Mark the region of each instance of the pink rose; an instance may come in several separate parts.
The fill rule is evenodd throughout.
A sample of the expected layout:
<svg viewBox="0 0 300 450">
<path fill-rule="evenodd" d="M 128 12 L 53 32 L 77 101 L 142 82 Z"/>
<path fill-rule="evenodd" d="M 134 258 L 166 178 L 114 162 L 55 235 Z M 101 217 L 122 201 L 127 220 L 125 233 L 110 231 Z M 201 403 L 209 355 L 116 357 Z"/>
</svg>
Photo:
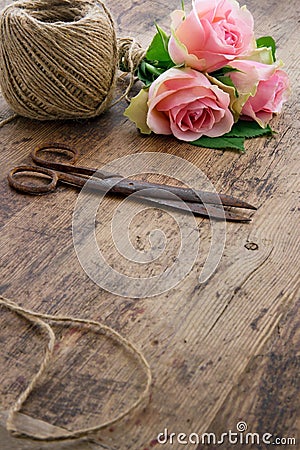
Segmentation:
<svg viewBox="0 0 300 450">
<path fill-rule="evenodd" d="M 211 72 L 222 67 L 238 56 L 247 54 L 255 48 L 255 43 L 253 29 L 253 18 L 251 14 L 244 5 L 241 9 L 235 0 L 195 0 L 193 3 L 193 10 L 185 17 L 184 11 L 174 11 L 171 16 L 172 18 L 172 35 L 169 42 L 169 53 L 173 61 L 177 64 L 184 64 L 201 71 Z"/>
<path fill-rule="evenodd" d="M 250 60 L 237 60 L 230 63 L 230 66 L 240 71 L 228 73 L 234 84 L 240 94 L 240 98 L 244 98 L 244 103 L 241 110 L 242 119 L 252 119 L 258 122 L 262 127 L 266 126 L 273 116 L 273 114 L 281 111 L 283 104 L 289 97 L 289 84 L 288 75 L 275 64 L 270 65 Z"/>
<path fill-rule="evenodd" d="M 283 70 L 277 69 L 273 75 L 268 80 L 260 80 L 257 89 L 256 93 L 253 97 L 249 97 L 242 110 L 242 114 L 255 120 L 264 126 L 267 125 L 275 113 L 279 113 L 281 111 L 283 103 L 288 99 L 289 93 L 289 83 L 287 74 Z"/>
<path fill-rule="evenodd" d="M 189 68 L 171 68 L 158 77 L 152 84 L 149 90 L 148 103 L 147 124 L 150 130 L 158 134 L 172 134 L 180 140 L 191 141 L 198 139 L 202 136 L 217 137 L 229 132 L 233 124 L 233 116 L 229 109 L 230 98 L 228 94 L 215 85 L 211 84 L 204 74 Z"/>
</svg>

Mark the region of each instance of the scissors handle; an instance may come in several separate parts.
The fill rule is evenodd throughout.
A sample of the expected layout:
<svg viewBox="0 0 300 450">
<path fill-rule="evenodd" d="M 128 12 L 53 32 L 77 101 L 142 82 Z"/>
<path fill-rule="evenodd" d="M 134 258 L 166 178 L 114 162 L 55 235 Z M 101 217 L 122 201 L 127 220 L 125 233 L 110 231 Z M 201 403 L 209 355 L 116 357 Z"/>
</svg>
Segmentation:
<svg viewBox="0 0 300 450">
<path fill-rule="evenodd" d="M 55 171 L 48 168 L 28 165 L 22 165 L 14 168 L 8 173 L 8 181 L 10 186 L 19 191 L 24 193 L 36 195 L 40 195 L 52 192 L 55 190 L 59 181 L 78 187 L 83 187 L 87 180 L 84 178 L 76 175 Z M 49 182 L 42 184 L 32 180 L 33 177 L 46 179 Z M 26 182 L 26 177 L 29 181 L 31 177 L 31 182 Z M 46 178 L 41 176 L 46 175 Z M 99 180 L 99 184 L 102 180 Z M 22 178 L 19 176 L 22 175 Z"/>
<path fill-rule="evenodd" d="M 42 194 L 49 193 L 55 190 L 57 185 L 58 179 L 56 172 L 47 168 L 31 166 L 29 165 L 24 165 L 13 168 L 8 174 L 8 181 L 10 186 L 19 191 L 24 193 L 35 194 Z M 37 184 L 31 183 L 29 184 L 24 181 L 24 178 L 29 178 L 33 175 L 46 175 L 48 182 L 47 184 Z M 18 174 L 23 174 L 22 181 L 20 177 L 16 176 Z"/>
<path fill-rule="evenodd" d="M 59 143 L 45 143 L 36 147 L 31 153 L 31 158 L 37 165 L 66 173 L 75 173 L 88 176 L 92 176 L 94 175 L 98 178 L 106 179 L 105 178 L 121 177 L 121 174 L 113 174 L 106 171 L 102 171 L 97 169 L 74 165 L 78 158 L 79 154 L 78 150 L 65 144 Z M 40 153 L 45 152 L 49 152 L 51 151 L 57 154 L 69 154 L 68 163 L 57 162 L 52 160 L 51 161 L 41 156 Z"/>
</svg>

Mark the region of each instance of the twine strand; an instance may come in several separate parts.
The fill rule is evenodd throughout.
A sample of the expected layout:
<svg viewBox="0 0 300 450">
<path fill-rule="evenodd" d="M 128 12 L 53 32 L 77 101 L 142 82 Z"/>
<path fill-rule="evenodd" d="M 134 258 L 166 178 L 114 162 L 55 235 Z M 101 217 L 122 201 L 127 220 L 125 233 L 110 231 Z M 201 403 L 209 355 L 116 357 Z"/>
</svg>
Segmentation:
<svg viewBox="0 0 300 450">
<path fill-rule="evenodd" d="M 14 113 L 13 113 L 7 117 L 6 118 L 1 120 L 0 123 L 0 128 L 7 124 L 11 122 L 18 117 L 19 117 L 19 115 Z"/>
<path fill-rule="evenodd" d="M 137 409 L 149 394 L 152 378 L 150 366 L 141 351 L 135 347 L 132 343 L 110 327 L 97 321 L 66 316 L 56 316 L 38 313 L 21 307 L 14 302 L 0 295 L 0 304 L 12 311 L 20 315 L 30 322 L 40 327 L 48 335 L 48 341 L 44 356 L 39 368 L 38 372 L 34 375 L 26 389 L 23 391 L 10 409 L 6 425 L 8 430 L 17 436 L 25 436 L 32 439 L 43 441 L 56 441 L 70 439 L 76 439 L 86 437 L 90 434 L 108 427 L 119 421 Z M 144 389 L 137 400 L 128 408 L 114 418 L 93 427 L 80 429 L 53 436 L 51 435 L 43 436 L 39 434 L 35 434 L 19 432 L 15 424 L 16 414 L 19 412 L 45 371 L 49 366 L 51 358 L 53 354 L 55 342 L 55 335 L 51 326 L 43 320 L 58 322 L 70 322 L 87 325 L 94 326 L 100 329 L 120 343 L 138 357 L 141 366 L 144 370 L 146 376 L 146 380 Z"/>
<path fill-rule="evenodd" d="M 117 40 L 118 48 L 119 68 L 124 72 L 130 75 L 130 80 L 125 91 L 116 101 L 111 104 L 111 107 L 120 102 L 124 98 L 129 101 L 128 95 L 133 87 L 135 80 L 135 73 L 139 65 L 145 56 L 146 52 L 135 39 L 128 37 L 124 38 L 120 38 Z M 124 74 L 119 77 L 119 78 L 123 78 Z"/>
</svg>

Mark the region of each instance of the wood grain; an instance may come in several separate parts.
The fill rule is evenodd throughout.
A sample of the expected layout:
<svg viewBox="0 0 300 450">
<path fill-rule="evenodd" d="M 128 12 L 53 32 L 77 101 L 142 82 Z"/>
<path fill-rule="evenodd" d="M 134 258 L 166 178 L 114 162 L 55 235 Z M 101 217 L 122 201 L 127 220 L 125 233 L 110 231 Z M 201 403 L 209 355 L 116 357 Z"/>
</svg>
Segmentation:
<svg viewBox="0 0 300 450">
<path fill-rule="evenodd" d="M 151 366 L 154 379 L 149 404 L 119 424 L 94 437 L 93 442 L 42 443 L 9 437 L 1 418 L 0 450 L 53 449 L 82 449 L 147 450 L 157 446 L 156 437 L 166 427 L 170 432 L 199 433 L 210 431 L 221 433 L 234 428 L 239 420 L 246 421 L 250 431 L 295 437 L 299 431 L 299 297 L 299 117 L 297 113 L 299 94 L 299 28 L 297 18 L 298 0 L 288 2 L 248 0 L 247 4 L 255 19 L 257 35 L 272 34 L 278 44 L 278 54 L 285 62 L 292 83 L 292 95 L 282 114 L 271 123 L 277 132 L 274 138 L 260 138 L 247 142 L 247 152 L 243 154 L 196 148 L 164 136 L 142 137 L 122 115 L 126 105 L 124 101 L 97 119 L 77 122 L 37 122 L 20 118 L 0 129 L 1 160 L 1 294 L 28 308 L 45 313 L 71 315 L 103 321 L 134 342 L 144 353 Z M 32 197 L 15 193 L 7 185 L 6 174 L 12 166 L 30 162 L 29 153 L 34 146 L 47 141 L 65 142 L 80 149 L 80 164 L 97 167 L 124 156 L 142 152 L 152 152 L 154 165 L 158 152 L 179 156 L 192 163 L 207 175 L 217 190 L 244 198 L 259 207 L 250 224 L 226 223 L 226 244 L 216 272 L 205 284 L 199 284 L 198 279 L 211 243 L 211 227 L 208 221 L 197 219 L 200 250 L 192 270 L 176 287 L 155 297 L 139 299 L 121 297 L 105 291 L 95 284 L 82 269 L 75 252 L 72 236 L 72 216 L 78 194 L 76 190 L 61 187 L 50 196 Z M 57 326 L 56 331 L 59 345 L 53 365 L 24 407 L 23 414 L 59 427 L 92 425 L 117 412 L 137 396 L 141 385 L 141 373 L 120 349 L 111 346 L 94 333 L 83 330 Z M 37 369 L 44 341 L 38 330 L 1 308 L 1 412 L 7 411 Z M 153 36 L 155 19 L 162 26 L 169 27 L 169 13 L 179 5 L 175 2 L 128 0 L 122 3 L 112 0 L 109 5 L 121 36 L 132 35 L 146 46 Z M 146 211 L 137 215 L 130 229 L 131 240 L 140 251 L 149 249 L 149 233 L 159 227 L 167 236 L 169 248 L 157 262 L 141 268 L 147 277 L 166 267 L 180 246 L 180 237 L 174 221 L 168 214 Z M 97 217 L 96 230 L 97 241 L 115 267 L 128 273 L 136 265 L 124 264 L 115 251 L 109 229 L 109 219 L 120 200 L 107 201 Z M 1 116 L 8 114 L 9 109 L 2 99 L 0 103 Z"/>
</svg>

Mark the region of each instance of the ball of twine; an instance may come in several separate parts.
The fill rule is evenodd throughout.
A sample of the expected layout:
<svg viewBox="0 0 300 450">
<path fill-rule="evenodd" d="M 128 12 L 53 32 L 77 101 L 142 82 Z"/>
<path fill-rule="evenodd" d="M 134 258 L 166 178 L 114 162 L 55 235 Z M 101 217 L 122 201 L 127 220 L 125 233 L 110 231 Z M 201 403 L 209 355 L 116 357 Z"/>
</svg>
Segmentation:
<svg viewBox="0 0 300 450">
<path fill-rule="evenodd" d="M 34 119 L 43 120 L 89 118 L 97 116 L 111 105 L 120 59 L 123 67 L 127 67 L 132 74 L 144 55 L 142 49 L 131 39 L 117 39 L 113 20 L 110 13 L 102 2 L 91 0 L 20 0 L 3 9 L 0 19 L 0 83 L 3 96 L 16 114 Z"/>
</svg>

